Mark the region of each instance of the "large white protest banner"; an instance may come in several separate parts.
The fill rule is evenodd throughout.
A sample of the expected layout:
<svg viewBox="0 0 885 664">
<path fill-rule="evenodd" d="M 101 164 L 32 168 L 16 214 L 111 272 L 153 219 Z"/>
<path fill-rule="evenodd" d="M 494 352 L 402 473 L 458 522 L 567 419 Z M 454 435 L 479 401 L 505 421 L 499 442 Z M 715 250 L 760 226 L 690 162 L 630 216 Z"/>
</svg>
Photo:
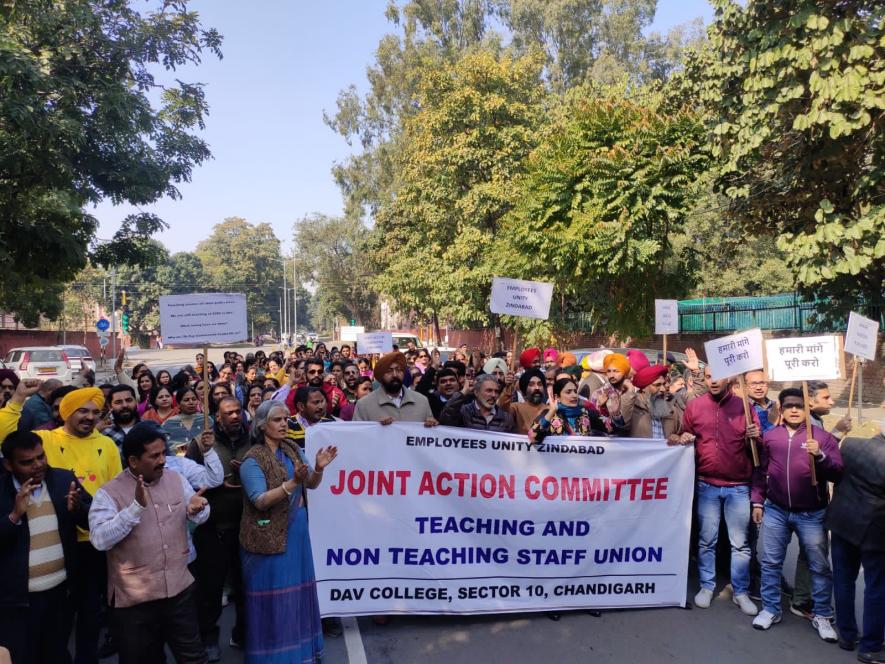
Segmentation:
<svg viewBox="0 0 885 664">
<path fill-rule="evenodd" d="M 339 452 L 319 488 L 310 492 L 310 529 L 321 615 L 336 616 L 408 613 L 431 614 L 473 614 L 586 608 L 676 606 L 685 602 L 694 466 L 694 449 L 646 439 L 552 438 L 530 449 L 525 436 L 443 427 L 428 429 L 420 423 L 395 423 L 388 426 L 362 422 L 325 424 L 307 429 L 307 454 L 312 463 L 318 448 L 335 443 Z"/>
<path fill-rule="evenodd" d="M 761 329 L 755 328 L 712 340 L 704 343 L 708 363 L 713 380 L 720 380 L 743 374 L 748 371 L 763 368 L 764 362 L 763 338 Z"/>
<path fill-rule="evenodd" d="M 870 361 L 875 361 L 876 357 L 879 325 L 878 321 L 867 318 L 855 312 L 850 312 L 845 341 L 845 352 Z"/>
<path fill-rule="evenodd" d="M 834 335 L 781 338 L 765 340 L 769 379 L 776 381 L 824 380 L 837 379 L 842 378 L 839 337 Z"/>
<path fill-rule="evenodd" d="M 339 333 L 340 341 L 356 342 L 359 334 L 363 334 L 365 331 L 365 326 L 341 326 Z"/>
<path fill-rule="evenodd" d="M 359 353 L 364 354 L 382 354 L 391 352 L 393 348 L 392 332 L 370 332 L 357 334 L 356 342 Z"/>
<path fill-rule="evenodd" d="M 248 339 L 246 295 L 237 293 L 194 293 L 181 295 L 165 295 L 160 297 L 160 327 L 164 342 L 169 345 L 182 344 L 199 344 L 232 343 Z"/>
<path fill-rule="evenodd" d="M 490 312 L 495 313 L 544 320 L 548 319 L 552 295 L 553 283 L 529 281 L 498 277 L 494 277 L 492 283 Z"/>
</svg>

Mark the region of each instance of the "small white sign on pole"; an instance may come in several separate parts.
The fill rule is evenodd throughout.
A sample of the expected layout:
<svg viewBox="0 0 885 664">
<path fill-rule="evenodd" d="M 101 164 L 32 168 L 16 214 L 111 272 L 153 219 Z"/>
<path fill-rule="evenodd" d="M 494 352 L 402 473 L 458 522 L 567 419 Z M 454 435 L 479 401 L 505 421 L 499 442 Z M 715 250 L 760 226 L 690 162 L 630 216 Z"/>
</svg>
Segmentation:
<svg viewBox="0 0 885 664">
<path fill-rule="evenodd" d="M 359 334 L 365 333 L 365 328 L 362 326 L 342 326 L 340 329 L 340 341 L 356 342 Z"/>
<path fill-rule="evenodd" d="M 777 381 L 829 380 L 842 378 L 839 353 L 839 338 L 836 334 L 824 336 L 766 339 L 766 350 L 769 379 Z"/>
<path fill-rule="evenodd" d="M 655 334 L 660 335 L 679 334 L 678 300 L 665 300 L 655 299 Z"/>
<path fill-rule="evenodd" d="M 548 320 L 553 289 L 552 283 L 521 280 L 498 277 L 494 277 L 492 283 L 490 312 L 494 313 L 543 320 Z"/>
<path fill-rule="evenodd" d="M 754 328 L 752 329 L 709 341 L 704 344 L 708 362 L 713 380 L 720 380 L 739 375 L 752 370 L 762 369 L 764 364 L 762 329 Z"/>
<path fill-rule="evenodd" d="M 160 297 L 160 325 L 163 339 L 166 344 L 195 344 L 232 343 L 247 340 L 249 336 L 247 324 L 247 302 L 245 294 L 233 293 L 194 293 L 183 295 L 166 295 Z"/>
<path fill-rule="evenodd" d="M 854 312 L 850 312 L 844 350 L 858 357 L 871 361 L 876 360 L 879 323 Z"/>
<path fill-rule="evenodd" d="M 371 332 L 358 334 L 356 341 L 359 354 L 383 354 L 392 352 L 393 348 L 392 332 Z"/>
</svg>

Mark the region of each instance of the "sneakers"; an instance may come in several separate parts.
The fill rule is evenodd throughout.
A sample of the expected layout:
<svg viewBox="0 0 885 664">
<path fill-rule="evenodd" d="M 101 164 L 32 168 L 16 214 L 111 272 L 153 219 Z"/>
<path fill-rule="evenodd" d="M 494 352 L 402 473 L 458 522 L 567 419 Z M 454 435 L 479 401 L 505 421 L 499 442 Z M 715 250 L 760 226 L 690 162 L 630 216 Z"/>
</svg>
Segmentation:
<svg viewBox="0 0 885 664">
<path fill-rule="evenodd" d="M 713 596 L 713 591 L 705 588 L 701 588 L 694 598 L 694 603 L 697 607 L 706 609 L 710 607 Z"/>
<path fill-rule="evenodd" d="M 821 639 L 827 642 L 834 643 L 838 642 L 838 637 L 828 617 L 817 616 L 813 616 L 811 620 L 812 625 L 816 630 Z"/>
<path fill-rule="evenodd" d="M 762 610 L 755 618 L 752 623 L 753 628 L 760 630 L 768 630 L 772 625 L 780 622 L 782 618 L 781 614 L 773 614 L 766 610 Z"/>
<path fill-rule="evenodd" d="M 811 620 L 813 616 L 813 607 L 810 603 L 796 604 L 790 603 L 790 612 L 797 616 L 807 620 Z"/>
<path fill-rule="evenodd" d="M 241 650 L 243 646 L 241 641 L 237 641 L 232 635 L 229 640 L 229 646 L 234 649 Z"/>
<path fill-rule="evenodd" d="M 756 616 L 758 613 L 758 608 L 750 599 L 746 594 L 733 596 L 732 602 L 739 607 L 744 614 L 750 616 Z"/>
</svg>

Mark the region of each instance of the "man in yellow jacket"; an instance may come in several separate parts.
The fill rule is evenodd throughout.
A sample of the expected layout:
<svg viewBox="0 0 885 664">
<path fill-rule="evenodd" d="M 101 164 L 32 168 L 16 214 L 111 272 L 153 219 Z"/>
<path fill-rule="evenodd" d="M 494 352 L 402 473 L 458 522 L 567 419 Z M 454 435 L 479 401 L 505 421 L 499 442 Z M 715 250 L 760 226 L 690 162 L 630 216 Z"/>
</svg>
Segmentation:
<svg viewBox="0 0 885 664">
<path fill-rule="evenodd" d="M 105 399 L 99 388 L 81 388 L 68 393 L 60 403 L 59 412 L 64 425 L 55 429 L 34 431 L 42 440 L 48 464 L 53 467 L 71 470 L 90 495 L 94 496 L 98 489 L 122 471 L 120 454 L 113 440 L 95 431 Z M 102 596 L 106 591 L 106 563 L 104 554 L 96 550 L 89 541 L 88 531 L 78 530 L 78 548 L 79 570 L 78 578 L 70 580 L 74 605 L 77 613 L 75 662 L 97 662 L 98 639 L 101 625 Z M 25 400 L 39 390 L 41 381 L 32 379 L 21 380 L 11 399 L 0 411 L 0 441 L 17 428 Z"/>
</svg>

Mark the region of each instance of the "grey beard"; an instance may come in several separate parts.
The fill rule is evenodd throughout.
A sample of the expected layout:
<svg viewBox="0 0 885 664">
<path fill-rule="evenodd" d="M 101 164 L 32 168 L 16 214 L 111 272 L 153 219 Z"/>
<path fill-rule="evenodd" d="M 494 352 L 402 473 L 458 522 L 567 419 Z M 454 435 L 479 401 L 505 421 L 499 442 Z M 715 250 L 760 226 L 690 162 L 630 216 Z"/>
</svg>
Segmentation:
<svg viewBox="0 0 885 664">
<path fill-rule="evenodd" d="M 663 419 L 670 416 L 671 412 L 671 407 L 667 400 L 659 393 L 649 397 L 649 412 L 654 419 Z"/>
<path fill-rule="evenodd" d="M 544 397 L 543 392 L 531 392 L 526 399 L 527 402 L 533 405 L 539 405 L 543 403 Z"/>
</svg>

